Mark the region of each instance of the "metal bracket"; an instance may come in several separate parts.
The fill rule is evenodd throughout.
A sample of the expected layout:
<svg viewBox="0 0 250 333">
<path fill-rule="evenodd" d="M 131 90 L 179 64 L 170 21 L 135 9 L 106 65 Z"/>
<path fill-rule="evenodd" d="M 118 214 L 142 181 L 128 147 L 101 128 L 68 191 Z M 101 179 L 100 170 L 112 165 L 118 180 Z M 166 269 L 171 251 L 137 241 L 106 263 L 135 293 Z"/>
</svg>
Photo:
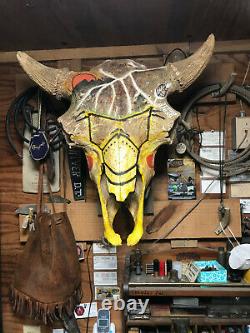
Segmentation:
<svg viewBox="0 0 250 333">
<path fill-rule="evenodd" d="M 63 203 L 70 204 L 71 202 L 70 200 L 59 195 L 49 195 L 48 201 L 51 203 L 51 202 L 56 203 Z"/>
<path fill-rule="evenodd" d="M 15 214 L 17 215 L 21 214 L 19 215 L 29 215 L 30 209 L 32 209 L 35 214 L 37 211 L 37 205 L 35 204 L 31 204 L 29 205 L 25 205 L 27 206 L 20 207 L 15 210 Z M 48 208 L 49 207 L 45 205 L 44 207 L 44 211 L 49 213 L 52 211 Z"/>
<path fill-rule="evenodd" d="M 174 331 L 178 333 L 187 333 L 189 332 L 190 324 L 190 319 L 188 318 L 176 318 L 178 319 L 173 319 L 172 322 L 174 326 Z"/>
<path fill-rule="evenodd" d="M 218 209 L 218 211 L 219 225 L 215 231 L 215 234 L 218 235 L 222 233 L 226 228 L 229 225 L 230 221 L 230 208 L 225 208 L 223 204 L 221 204 Z"/>
</svg>

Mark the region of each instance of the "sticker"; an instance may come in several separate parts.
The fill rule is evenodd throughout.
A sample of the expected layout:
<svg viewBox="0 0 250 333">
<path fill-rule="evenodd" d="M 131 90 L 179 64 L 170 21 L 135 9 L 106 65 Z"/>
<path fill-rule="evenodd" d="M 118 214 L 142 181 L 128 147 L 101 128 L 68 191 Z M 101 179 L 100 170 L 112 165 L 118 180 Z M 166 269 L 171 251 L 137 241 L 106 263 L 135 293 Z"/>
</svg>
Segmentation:
<svg viewBox="0 0 250 333">
<path fill-rule="evenodd" d="M 105 272 L 102 271 L 98 272 L 94 272 L 94 285 L 117 285 L 117 272 Z"/>
<path fill-rule="evenodd" d="M 114 254 L 118 253 L 116 251 L 116 247 L 106 247 L 101 243 L 93 243 L 93 254 Z"/>
<path fill-rule="evenodd" d="M 248 214 L 249 212 L 250 214 L 250 199 L 240 199 L 240 204 L 242 208 L 242 213 Z"/>
<path fill-rule="evenodd" d="M 81 319 L 93 317 L 97 317 L 97 304 L 96 302 L 92 302 L 90 307 L 90 303 L 81 303 L 75 307 L 74 313 L 76 319 Z"/>
<path fill-rule="evenodd" d="M 169 84 L 170 83 L 163 83 L 161 84 L 157 87 L 155 92 L 156 92 L 157 97 L 162 98 L 166 98 L 168 92 Z"/>
<path fill-rule="evenodd" d="M 111 255 L 113 256 L 94 256 L 93 259 L 94 270 L 116 270 L 117 268 L 117 256 Z"/>
<path fill-rule="evenodd" d="M 95 300 L 100 301 L 105 300 L 103 299 L 108 299 L 112 300 L 116 299 L 120 299 L 120 288 L 116 286 L 95 286 Z"/>
</svg>

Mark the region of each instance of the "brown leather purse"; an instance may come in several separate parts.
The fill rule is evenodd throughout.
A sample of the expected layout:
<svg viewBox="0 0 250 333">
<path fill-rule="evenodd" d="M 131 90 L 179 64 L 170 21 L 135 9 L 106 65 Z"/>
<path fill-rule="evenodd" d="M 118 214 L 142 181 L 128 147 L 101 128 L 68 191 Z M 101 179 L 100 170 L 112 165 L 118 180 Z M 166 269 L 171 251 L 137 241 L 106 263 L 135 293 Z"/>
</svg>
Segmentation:
<svg viewBox="0 0 250 333">
<path fill-rule="evenodd" d="M 53 204 L 53 214 L 43 212 L 42 207 L 43 188 L 42 184 L 43 174 L 43 166 L 41 166 L 39 174 L 39 188 L 38 192 L 39 204 L 37 216 L 35 222 L 35 230 L 31 231 L 27 242 L 23 251 L 18 259 L 13 282 L 10 289 L 10 301 L 15 312 L 21 315 L 28 316 L 29 318 L 42 320 L 46 324 L 55 320 L 62 319 L 66 316 L 72 314 L 76 305 L 80 303 L 81 295 L 81 282 L 80 267 L 76 247 L 74 235 L 66 212 L 56 213 Z"/>
</svg>

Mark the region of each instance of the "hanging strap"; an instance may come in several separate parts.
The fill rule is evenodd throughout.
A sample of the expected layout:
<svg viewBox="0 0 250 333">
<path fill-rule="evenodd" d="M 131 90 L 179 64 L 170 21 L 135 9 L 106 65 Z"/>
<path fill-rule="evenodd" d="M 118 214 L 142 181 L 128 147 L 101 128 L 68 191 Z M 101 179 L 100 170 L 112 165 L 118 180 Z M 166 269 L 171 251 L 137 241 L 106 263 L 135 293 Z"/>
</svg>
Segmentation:
<svg viewBox="0 0 250 333">
<path fill-rule="evenodd" d="M 38 186 L 37 203 L 37 214 L 42 213 L 44 209 L 43 204 L 43 180 L 44 168 L 44 164 L 41 162 L 39 166 L 39 171 Z"/>
<path fill-rule="evenodd" d="M 51 199 L 52 209 L 54 215 L 56 213 L 55 206 L 53 200 L 53 195 L 50 182 L 48 176 L 48 167 L 46 163 L 45 166 L 45 170 L 47 178 L 47 181 L 49 192 Z"/>
<path fill-rule="evenodd" d="M 66 147 L 64 144 L 63 148 L 63 152 L 62 150 L 63 156 L 63 161 L 62 165 L 63 171 L 62 169 L 63 182 L 62 180 L 63 188 L 63 193 L 64 203 L 63 208 L 65 213 L 67 211 L 66 194 L 67 185 L 67 181 L 66 164 Z"/>
<path fill-rule="evenodd" d="M 64 198 L 63 207 L 63 211 L 66 212 L 67 210 L 66 196 L 67 182 L 66 164 L 66 160 L 65 149 L 63 149 L 63 160 L 61 164 L 62 164 L 62 171 L 61 173 L 62 177 L 61 182 L 63 190 L 62 193 L 62 197 Z M 50 194 L 52 207 L 53 213 L 55 213 L 56 212 L 55 207 L 53 200 L 53 195 L 50 182 L 48 178 L 48 172 L 47 168 L 48 168 L 47 164 L 45 164 L 45 171 L 47 176 L 49 193 Z"/>
</svg>

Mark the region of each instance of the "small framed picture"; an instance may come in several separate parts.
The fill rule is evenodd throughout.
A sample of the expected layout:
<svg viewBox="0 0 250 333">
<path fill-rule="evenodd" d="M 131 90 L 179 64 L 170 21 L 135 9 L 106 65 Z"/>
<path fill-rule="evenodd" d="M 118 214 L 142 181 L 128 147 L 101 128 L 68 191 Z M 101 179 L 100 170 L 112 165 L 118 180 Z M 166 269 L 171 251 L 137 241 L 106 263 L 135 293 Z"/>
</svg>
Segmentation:
<svg viewBox="0 0 250 333">
<path fill-rule="evenodd" d="M 120 288 L 116 286 L 95 286 L 95 300 L 101 301 L 105 299 L 111 299 L 109 300 L 119 299 L 120 297 Z"/>
</svg>

